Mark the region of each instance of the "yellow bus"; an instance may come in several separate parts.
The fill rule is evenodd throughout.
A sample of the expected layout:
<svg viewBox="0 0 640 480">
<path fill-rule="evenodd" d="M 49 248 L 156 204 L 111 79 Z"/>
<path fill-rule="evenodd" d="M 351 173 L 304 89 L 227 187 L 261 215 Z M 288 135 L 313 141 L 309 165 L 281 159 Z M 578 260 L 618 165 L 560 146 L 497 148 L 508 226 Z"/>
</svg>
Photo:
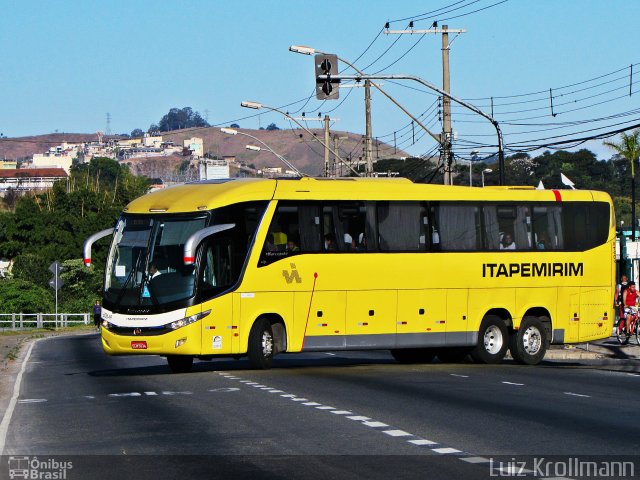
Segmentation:
<svg viewBox="0 0 640 480">
<path fill-rule="evenodd" d="M 85 264 L 90 265 L 91 245 L 102 236 L 113 235 L 105 272 L 101 335 L 104 351 L 112 355 L 149 354 L 166 356 L 172 372 L 189 372 L 194 358 L 209 359 L 219 356 L 248 357 L 253 368 L 270 368 L 274 355 L 285 352 L 388 349 L 399 362 L 457 361 L 468 355 L 478 363 L 499 363 L 509 349 L 516 362 L 535 365 L 542 360 L 549 345 L 582 342 L 609 337 L 613 322 L 615 220 L 611 198 L 604 192 L 572 190 L 536 190 L 525 187 L 480 188 L 419 184 L 403 179 L 346 178 L 342 179 L 301 178 L 295 179 L 233 179 L 185 184 L 145 195 L 128 204 L 114 228 L 95 234 L 85 242 Z"/>
</svg>

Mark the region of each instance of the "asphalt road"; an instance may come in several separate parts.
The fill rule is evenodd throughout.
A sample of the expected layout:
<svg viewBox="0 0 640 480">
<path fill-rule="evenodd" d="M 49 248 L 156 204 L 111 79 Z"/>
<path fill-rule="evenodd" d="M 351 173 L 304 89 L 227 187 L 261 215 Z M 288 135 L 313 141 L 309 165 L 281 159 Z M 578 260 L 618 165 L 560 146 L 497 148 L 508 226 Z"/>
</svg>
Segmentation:
<svg viewBox="0 0 640 480">
<path fill-rule="evenodd" d="M 97 334 L 46 339 L 35 343 L 26 364 L 18 395 L 7 426 L 2 463 L 19 456 L 75 462 L 65 478 L 171 478 L 204 475 L 232 478 L 424 478 L 485 478 L 500 476 L 503 466 L 533 465 L 534 459 L 623 455 L 635 459 L 640 448 L 637 419 L 640 408 L 640 375 L 563 362 L 548 362 L 534 368 L 505 362 L 496 366 L 465 364 L 400 365 L 386 352 L 357 352 L 280 355 L 270 371 L 249 370 L 247 361 L 226 359 L 195 363 L 192 374 L 170 374 L 163 357 L 108 357 L 102 353 Z M 8 478 L 9 470 L 0 465 L 0 478 Z M 539 477 L 540 470 L 530 469 L 530 475 Z"/>
</svg>

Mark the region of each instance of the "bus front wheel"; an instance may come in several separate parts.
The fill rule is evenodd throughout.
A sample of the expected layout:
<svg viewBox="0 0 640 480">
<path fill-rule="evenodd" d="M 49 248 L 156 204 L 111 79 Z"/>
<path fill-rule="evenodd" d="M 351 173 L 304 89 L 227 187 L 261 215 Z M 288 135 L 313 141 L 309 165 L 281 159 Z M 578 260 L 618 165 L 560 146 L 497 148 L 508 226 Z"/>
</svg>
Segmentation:
<svg viewBox="0 0 640 480">
<path fill-rule="evenodd" d="M 250 332 L 248 342 L 248 357 L 251 367 L 255 369 L 268 369 L 271 367 L 274 353 L 274 341 L 271 323 L 265 318 L 261 318 L 255 322 Z"/>
<path fill-rule="evenodd" d="M 191 371 L 193 363 L 193 357 L 184 355 L 169 355 L 166 357 L 170 370 L 174 373 L 187 373 Z"/>
<path fill-rule="evenodd" d="M 538 317 L 526 316 L 523 320 L 518 330 L 512 333 L 510 340 L 510 351 L 512 356 L 516 362 L 531 365 L 536 365 L 540 363 L 544 357 L 549 341 L 546 328 L 542 322 Z"/>
<path fill-rule="evenodd" d="M 508 347 L 508 333 L 504 322 L 498 316 L 488 315 L 483 320 L 479 332 L 478 344 L 471 353 L 472 359 L 478 363 L 493 364 L 499 363 L 503 359 Z"/>
</svg>

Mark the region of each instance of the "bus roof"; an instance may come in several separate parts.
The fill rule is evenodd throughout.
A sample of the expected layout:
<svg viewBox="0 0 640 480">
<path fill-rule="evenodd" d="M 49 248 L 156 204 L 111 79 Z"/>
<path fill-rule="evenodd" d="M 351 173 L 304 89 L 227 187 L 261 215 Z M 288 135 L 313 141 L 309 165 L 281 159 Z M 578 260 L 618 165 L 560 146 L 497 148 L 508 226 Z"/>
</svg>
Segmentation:
<svg viewBox="0 0 640 480">
<path fill-rule="evenodd" d="M 572 201 L 598 201 L 611 202 L 609 195 L 603 192 L 583 190 L 536 190 L 529 187 L 515 186 L 481 188 L 477 187 L 418 184 L 403 178 L 313 178 L 306 177 L 287 179 L 236 178 L 212 181 L 195 182 L 167 188 L 140 197 L 132 201 L 124 210 L 130 213 L 179 213 L 204 211 L 239 202 L 278 199 L 305 200 L 403 200 L 514 201 L 546 201 L 551 202 Z"/>
</svg>

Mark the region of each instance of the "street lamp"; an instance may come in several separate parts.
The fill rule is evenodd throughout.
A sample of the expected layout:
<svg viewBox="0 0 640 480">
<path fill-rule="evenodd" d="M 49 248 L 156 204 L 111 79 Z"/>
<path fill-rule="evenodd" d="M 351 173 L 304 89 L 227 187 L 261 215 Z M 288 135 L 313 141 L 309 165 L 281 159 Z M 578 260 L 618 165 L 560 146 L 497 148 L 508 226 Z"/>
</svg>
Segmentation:
<svg viewBox="0 0 640 480">
<path fill-rule="evenodd" d="M 247 108 L 256 109 L 260 109 L 264 108 L 281 114 L 288 119 L 292 121 L 320 143 L 323 147 L 334 155 L 340 162 L 348 167 L 356 176 L 360 176 L 360 173 L 358 172 L 335 152 L 332 148 L 321 140 L 308 129 L 293 117 L 282 111 L 276 108 L 265 105 L 258 102 L 248 101 L 242 101 L 240 106 Z"/>
<path fill-rule="evenodd" d="M 225 134 L 234 135 L 241 135 L 249 137 L 263 145 L 266 150 L 270 152 L 283 162 L 289 168 L 294 171 L 300 176 L 305 176 L 300 171 L 281 155 L 276 152 L 260 139 L 250 134 L 236 130 L 237 129 L 225 128 L 224 127 L 219 130 Z M 260 147 L 247 145 L 247 149 L 254 150 L 260 151 Z"/>
<path fill-rule="evenodd" d="M 482 170 L 481 175 L 482 181 L 482 185 L 483 189 L 485 185 L 484 178 L 484 174 L 487 173 L 492 173 L 493 170 L 489 168 Z"/>
</svg>

